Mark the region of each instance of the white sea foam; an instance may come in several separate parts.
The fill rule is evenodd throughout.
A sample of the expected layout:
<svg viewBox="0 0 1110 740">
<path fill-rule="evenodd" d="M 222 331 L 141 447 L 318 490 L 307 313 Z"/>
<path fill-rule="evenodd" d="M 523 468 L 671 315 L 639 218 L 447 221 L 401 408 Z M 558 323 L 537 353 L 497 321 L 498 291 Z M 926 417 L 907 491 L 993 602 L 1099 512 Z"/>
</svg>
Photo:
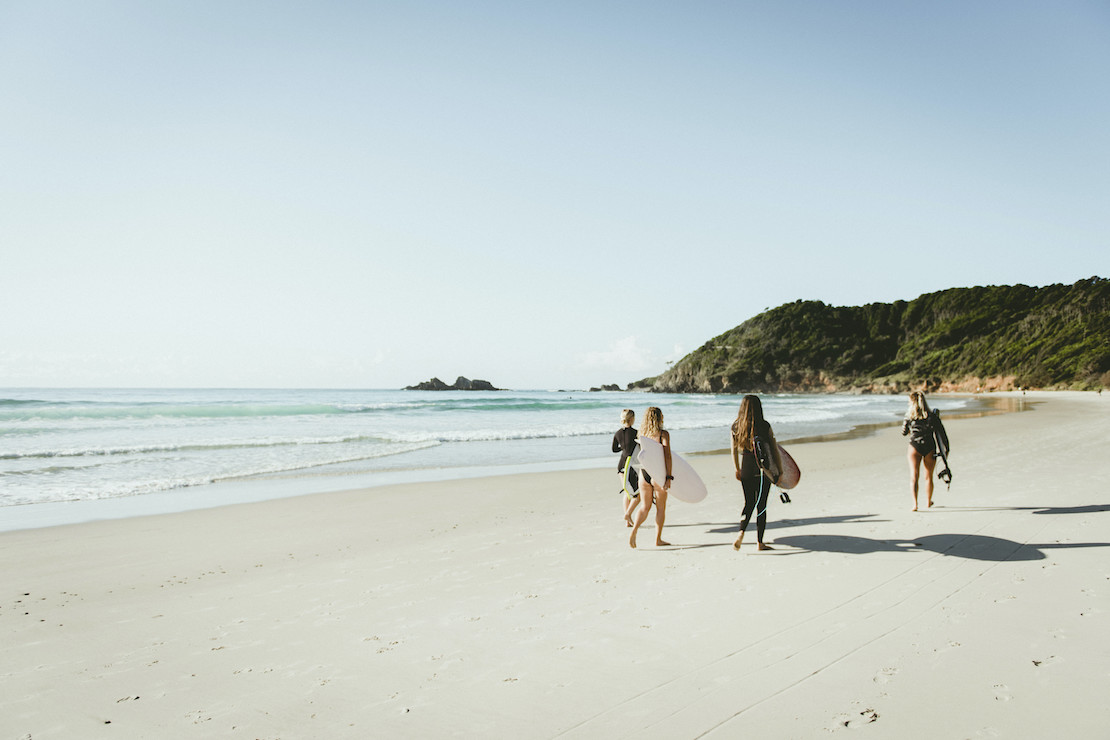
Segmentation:
<svg viewBox="0 0 1110 740">
<path fill-rule="evenodd" d="M 679 450 L 723 449 L 740 400 L 738 396 L 625 393 L 332 391 L 306 390 L 0 390 L 0 505 L 133 496 L 156 491 L 187 490 L 216 481 L 264 476 L 336 476 L 587 460 L 609 461 L 610 441 L 622 408 L 634 408 L 639 418 L 648 405 L 660 406 Z M 906 405 L 901 397 L 872 396 L 768 395 L 763 398 L 765 411 L 780 439 L 841 431 L 863 424 L 897 421 Z"/>
</svg>

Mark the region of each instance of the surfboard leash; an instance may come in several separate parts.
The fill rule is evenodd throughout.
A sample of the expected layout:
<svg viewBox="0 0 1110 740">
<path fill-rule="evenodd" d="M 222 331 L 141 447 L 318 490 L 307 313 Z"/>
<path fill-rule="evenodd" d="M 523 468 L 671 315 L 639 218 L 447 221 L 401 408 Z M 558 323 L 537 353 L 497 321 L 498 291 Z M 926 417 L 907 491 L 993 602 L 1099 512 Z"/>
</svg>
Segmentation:
<svg viewBox="0 0 1110 740">
<path fill-rule="evenodd" d="M 755 515 L 757 519 L 765 513 L 769 504 L 765 505 L 761 513 L 758 509 L 759 502 L 762 497 L 762 493 L 764 481 L 764 472 L 762 468 L 760 468 L 760 483 L 759 492 L 757 496 L 757 501 L 755 507 L 756 513 Z"/>
<path fill-rule="evenodd" d="M 761 467 L 760 472 L 760 477 L 761 475 L 759 494 L 757 498 L 756 507 L 757 512 L 756 515 L 757 517 L 765 513 L 769 504 L 769 499 L 762 511 L 758 511 L 758 504 L 762 497 L 762 491 L 765 474 Z M 791 499 L 785 490 L 779 487 L 780 500 L 784 503 L 791 503 Z M 778 487 L 777 483 L 773 484 Z"/>
</svg>

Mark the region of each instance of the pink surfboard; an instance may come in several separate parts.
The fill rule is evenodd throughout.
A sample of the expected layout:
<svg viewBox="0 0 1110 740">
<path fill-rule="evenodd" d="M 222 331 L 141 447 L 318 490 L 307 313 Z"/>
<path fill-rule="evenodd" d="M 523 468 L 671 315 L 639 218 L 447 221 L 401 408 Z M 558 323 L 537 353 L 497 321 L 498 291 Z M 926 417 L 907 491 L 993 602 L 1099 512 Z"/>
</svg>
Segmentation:
<svg viewBox="0 0 1110 740">
<path fill-rule="evenodd" d="M 792 489 L 799 483 L 801 476 L 801 471 L 797 464 L 784 447 L 780 443 L 779 448 L 783 469 L 777 484 L 781 489 Z"/>
</svg>

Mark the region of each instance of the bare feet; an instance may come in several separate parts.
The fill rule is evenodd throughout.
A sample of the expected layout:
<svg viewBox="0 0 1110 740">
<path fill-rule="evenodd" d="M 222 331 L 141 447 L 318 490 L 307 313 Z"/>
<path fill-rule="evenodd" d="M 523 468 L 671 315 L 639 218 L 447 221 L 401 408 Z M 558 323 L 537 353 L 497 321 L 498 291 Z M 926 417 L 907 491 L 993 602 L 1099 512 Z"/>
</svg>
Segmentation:
<svg viewBox="0 0 1110 740">
<path fill-rule="evenodd" d="M 659 539 L 657 539 L 656 544 L 656 546 L 669 546 L 672 544 Z"/>
<path fill-rule="evenodd" d="M 931 508 L 935 505 L 934 504 L 931 500 L 928 503 L 928 507 Z"/>
<path fill-rule="evenodd" d="M 733 545 L 734 550 L 739 550 L 741 546 L 744 536 L 744 532 L 741 532 L 734 542 Z"/>
<path fill-rule="evenodd" d="M 628 527 L 632 527 L 635 525 L 634 524 L 630 517 L 626 516 L 625 519 L 627 528 Z"/>
<path fill-rule="evenodd" d="M 758 544 L 758 550 L 762 551 L 767 550 L 773 550 L 774 548 L 761 542 L 759 543 Z"/>
<path fill-rule="evenodd" d="M 637 535 L 642 522 L 638 516 L 631 530 L 629 538 L 629 544 L 631 548 L 636 549 L 637 547 Z"/>
</svg>

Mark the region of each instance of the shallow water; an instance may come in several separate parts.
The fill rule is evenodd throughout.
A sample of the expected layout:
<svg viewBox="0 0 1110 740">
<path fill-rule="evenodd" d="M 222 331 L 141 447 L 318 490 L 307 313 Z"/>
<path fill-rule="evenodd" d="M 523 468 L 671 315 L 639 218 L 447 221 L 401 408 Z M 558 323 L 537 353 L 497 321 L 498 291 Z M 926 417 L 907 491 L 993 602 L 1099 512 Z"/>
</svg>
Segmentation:
<svg viewBox="0 0 1110 740">
<path fill-rule="evenodd" d="M 244 493 L 264 482 L 264 490 L 306 492 L 524 470 L 617 465 L 610 446 L 623 407 L 641 414 L 650 405 L 661 407 L 676 450 L 686 454 L 724 449 L 740 400 L 739 396 L 557 391 L 437 392 L 374 390 L 0 389 L 0 512 L 5 507 L 131 498 L 155 494 L 176 506 L 212 499 L 283 495 Z M 902 396 L 764 395 L 764 409 L 780 440 L 827 437 L 899 422 L 906 405 Z M 948 414 L 993 412 L 1001 399 L 942 397 L 936 403 Z"/>
</svg>

